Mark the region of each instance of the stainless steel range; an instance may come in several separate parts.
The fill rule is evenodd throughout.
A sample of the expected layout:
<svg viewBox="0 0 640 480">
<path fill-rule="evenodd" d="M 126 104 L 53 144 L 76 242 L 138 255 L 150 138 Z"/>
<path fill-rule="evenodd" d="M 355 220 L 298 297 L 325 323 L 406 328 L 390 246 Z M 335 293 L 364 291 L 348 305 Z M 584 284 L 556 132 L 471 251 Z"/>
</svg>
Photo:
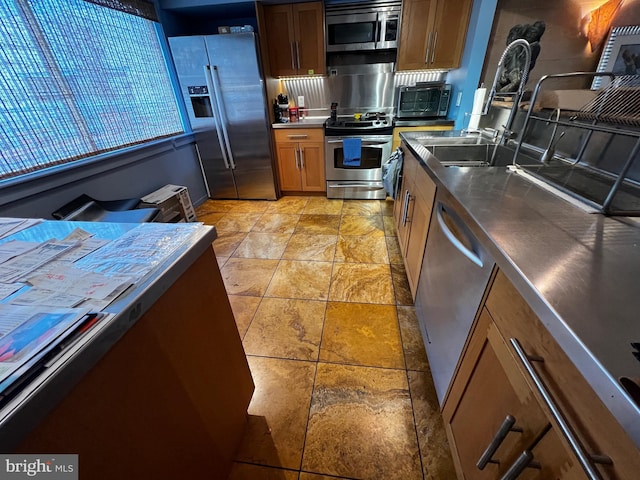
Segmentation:
<svg viewBox="0 0 640 480">
<path fill-rule="evenodd" d="M 386 193 L 382 181 L 382 167 L 390 158 L 392 142 L 393 120 L 390 115 L 380 112 L 371 112 L 358 116 L 332 116 L 325 124 L 325 166 L 328 198 L 361 199 L 386 199 Z"/>
</svg>

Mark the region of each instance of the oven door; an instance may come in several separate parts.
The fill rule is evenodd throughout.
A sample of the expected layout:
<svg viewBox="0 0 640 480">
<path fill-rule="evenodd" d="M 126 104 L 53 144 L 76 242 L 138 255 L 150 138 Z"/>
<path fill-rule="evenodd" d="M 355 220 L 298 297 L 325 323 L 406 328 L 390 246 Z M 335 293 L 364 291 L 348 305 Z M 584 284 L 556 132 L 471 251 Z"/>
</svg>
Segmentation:
<svg viewBox="0 0 640 480">
<path fill-rule="evenodd" d="M 347 136 L 325 137 L 325 168 L 327 184 L 327 198 L 336 198 L 384 199 L 387 195 L 382 182 L 382 166 L 389 161 L 391 153 L 392 135 L 377 135 L 358 136 Z M 358 166 L 345 164 L 343 142 L 344 138 L 359 138 L 361 142 L 361 156 Z"/>
</svg>

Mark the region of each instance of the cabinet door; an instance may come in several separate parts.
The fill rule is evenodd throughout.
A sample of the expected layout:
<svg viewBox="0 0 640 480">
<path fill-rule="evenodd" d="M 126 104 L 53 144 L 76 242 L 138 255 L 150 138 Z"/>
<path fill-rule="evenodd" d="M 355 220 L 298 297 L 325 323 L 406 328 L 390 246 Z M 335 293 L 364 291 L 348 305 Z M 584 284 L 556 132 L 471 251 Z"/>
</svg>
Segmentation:
<svg viewBox="0 0 640 480">
<path fill-rule="evenodd" d="M 306 75 L 321 74 L 325 73 L 324 11 L 321 2 L 310 2 L 306 3 L 294 4 L 293 9 L 294 16 L 295 56 L 298 71 L 297 75 Z"/>
<path fill-rule="evenodd" d="M 419 165 L 415 172 L 415 177 L 412 195 L 415 199 L 411 202 L 408 220 L 410 224 L 410 230 L 407 242 L 405 256 L 405 267 L 411 292 L 414 299 L 416 295 L 418 280 L 420 275 L 426 243 L 436 191 L 436 185 Z"/>
<path fill-rule="evenodd" d="M 430 43 L 434 36 L 433 26 L 435 18 L 436 4 L 436 0 L 403 0 L 401 32 L 398 56 L 398 70 L 412 70 L 429 68 L 427 56 L 430 48 Z"/>
<path fill-rule="evenodd" d="M 301 173 L 302 190 L 307 191 L 314 191 L 319 192 L 326 191 L 324 152 L 324 143 L 301 143 L 299 146 L 302 166 Z"/>
<path fill-rule="evenodd" d="M 294 54 L 295 53 L 294 24 L 291 5 L 285 4 L 280 5 L 273 5 L 263 6 L 264 18 L 271 75 L 275 77 L 277 76 L 296 75 L 297 71 Z"/>
<path fill-rule="evenodd" d="M 438 2 L 437 7 L 428 68 L 455 68 L 459 67 L 462 54 L 464 48 L 470 13 L 472 4 L 472 0 L 447 0 Z"/>
<path fill-rule="evenodd" d="M 488 312 L 483 310 L 479 319 L 456 381 L 462 394 L 452 402 L 448 400 L 443 413 L 449 434 L 455 447 L 454 456 L 462 478 L 473 479 L 499 479 L 513 464 L 521 453 L 530 448 L 538 437 L 548 429 L 548 422 L 543 411 L 537 402 L 524 378 L 520 373 L 506 343 L 495 326 Z M 477 465 L 509 415 L 516 421 L 500 442 L 496 442 L 497 447 L 481 470 Z"/>
<path fill-rule="evenodd" d="M 298 147 L 298 143 L 277 143 L 277 148 L 278 176 L 281 191 L 298 191 L 302 190 L 301 177 Z"/>
</svg>

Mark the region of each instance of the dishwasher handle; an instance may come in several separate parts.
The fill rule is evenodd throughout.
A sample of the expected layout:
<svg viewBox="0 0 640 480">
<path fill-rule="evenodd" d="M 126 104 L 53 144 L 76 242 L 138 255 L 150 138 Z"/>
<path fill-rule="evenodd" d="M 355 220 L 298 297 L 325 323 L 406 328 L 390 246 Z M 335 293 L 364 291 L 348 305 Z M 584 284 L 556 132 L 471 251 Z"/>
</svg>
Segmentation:
<svg viewBox="0 0 640 480">
<path fill-rule="evenodd" d="M 481 258 L 474 252 L 468 248 L 458 239 L 445 222 L 443 215 L 445 213 L 445 208 L 442 202 L 438 202 L 436 210 L 436 218 L 445 236 L 455 248 L 459 250 L 462 254 L 479 267 L 483 268 L 484 264 Z"/>
</svg>

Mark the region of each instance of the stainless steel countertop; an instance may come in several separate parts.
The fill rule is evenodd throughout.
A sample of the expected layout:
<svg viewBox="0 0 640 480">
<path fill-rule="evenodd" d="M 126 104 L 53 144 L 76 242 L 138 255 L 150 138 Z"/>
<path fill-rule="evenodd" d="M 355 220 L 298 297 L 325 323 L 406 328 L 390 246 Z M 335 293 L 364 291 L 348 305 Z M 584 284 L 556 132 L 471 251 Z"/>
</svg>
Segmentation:
<svg viewBox="0 0 640 480">
<path fill-rule="evenodd" d="M 64 354 L 64 364 L 40 375 L 15 398 L 9 401 L 0 411 L 0 451 L 9 452 L 34 428 L 42 421 L 45 417 L 142 316 L 205 251 L 217 237 L 215 227 L 193 224 L 165 224 L 168 236 L 177 228 L 194 230 L 187 241 L 155 269 L 150 276 L 134 286 L 124 295 L 106 308 L 106 312 L 114 314 L 113 318 L 101 327 L 98 333 L 73 345 Z M 47 221 L 7 238 L 34 241 L 43 241 L 50 238 L 63 238 L 77 227 L 92 233 L 98 238 L 114 240 L 138 225 L 89 222 Z"/>
<path fill-rule="evenodd" d="M 400 134 L 439 187 L 447 189 L 463 209 L 466 222 L 546 327 L 635 443 L 640 448 L 640 409 L 618 383 L 620 377 L 640 378 L 640 363 L 632 354 L 631 342 L 640 342 L 640 223 L 637 219 L 589 213 L 502 167 L 444 167 L 425 147 L 412 139 L 426 136 L 424 132 L 408 132 Z"/>
<path fill-rule="evenodd" d="M 324 126 L 324 122 L 328 119 L 328 116 L 319 116 L 317 117 L 306 117 L 298 122 L 278 123 L 273 123 L 272 126 L 273 129 L 301 128 L 321 128 Z"/>
</svg>

